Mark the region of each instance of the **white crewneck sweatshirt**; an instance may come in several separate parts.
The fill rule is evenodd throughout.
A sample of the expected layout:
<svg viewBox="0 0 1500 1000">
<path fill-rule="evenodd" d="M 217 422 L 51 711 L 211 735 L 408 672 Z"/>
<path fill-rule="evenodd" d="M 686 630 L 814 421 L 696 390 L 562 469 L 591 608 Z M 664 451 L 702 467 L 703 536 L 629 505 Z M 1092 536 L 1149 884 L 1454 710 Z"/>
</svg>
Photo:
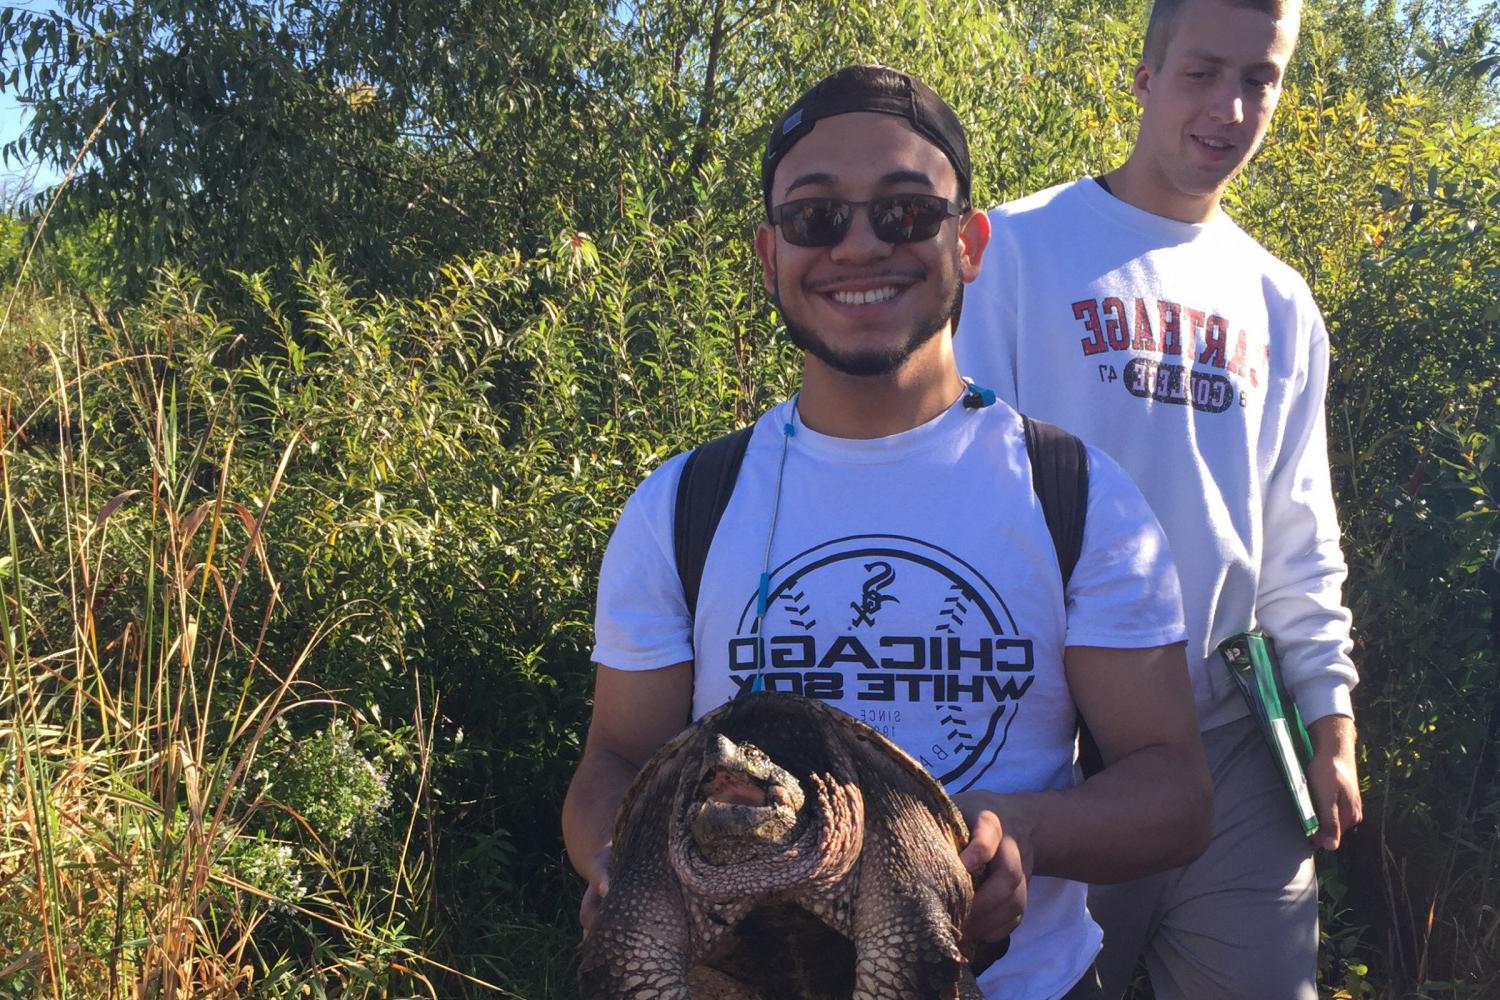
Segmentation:
<svg viewBox="0 0 1500 1000">
<path fill-rule="evenodd" d="M 989 212 L 994 232 L 977 281 L 967 288 L 956 347 L 961 371 L 1032 417 L 1058 424 L 1109 454 L 1134 478 L 1169 538 L 1181 583 L 1195 696 L 1202 729 L 1217 727 L 1248 712 L 1214 649 L 1222 639 L 1251 627 L 1261 627 L 1275 639 L 1286 682 L 1306 722 L 1334 713 L 1352 715 L 1350 691 L 1358 679 L 1350 657 L 1350 617 L 1340 598 L 1345 566 L 1329 480 L 1324 417 L 1328 359 L 1327 332 L 1305 281 L 1221 213 L 1205 224 L 1186 224 L 1136 209 L 1088 178 L 1042 191 Z"/>
</svg>

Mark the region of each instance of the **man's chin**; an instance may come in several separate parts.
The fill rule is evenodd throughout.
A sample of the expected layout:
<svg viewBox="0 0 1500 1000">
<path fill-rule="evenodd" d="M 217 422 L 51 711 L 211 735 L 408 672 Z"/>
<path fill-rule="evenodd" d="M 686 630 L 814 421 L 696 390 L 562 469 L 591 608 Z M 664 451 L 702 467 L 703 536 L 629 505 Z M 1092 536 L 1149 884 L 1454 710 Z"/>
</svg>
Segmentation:
<svg viewBox="0 0 1500 1000">
<path fill-rule="evenodd" d="M 879 377 L 891 374 L 899 369 L 911 355 L 917 345 L 905 343 L 894 349 L 885 351 L 840 352 L 833 349 L 825 342 L 796 327 L 788 325 L 788 333 L 794 345 L 829 368 L 842 374 L 854 377 Z"/>
<path fill-rule="evenodd" d="M 814 356 L 829 367 L 842 374 L 853 377 L 875 378 L 889 375 L 900 369 L 910 354 L 903 354 L 897 357 L 864 355 L 850 356 L 834 356 L 814 352 Z"/>
<path fill-rule="evenodd" d="M 788 334 L 794 345 L 829 368 L 847 376 L 868 378 L 888 376 L 898 371 L 915 352 L 948 327 L 950 320 L 956 321 L 963 285 L 955 279 L 953 289 L 945 306 L 909 330 L 905 340 L 880 350 L 839 351 L 788 312 L 778 295 L 773 295 L 773 302 L 779 311 Z"/>
<path fill-rule="evenodd" d="M 1219 197 L 1227 186 L 1244 168 L 1246 161 L 1242 159 L 1231 164 L 1214 164 L 1205 166 L 1193 176 L 1188 178 L 1184 186 L 1189 194 L 1202 197 Z"/>
</svg>

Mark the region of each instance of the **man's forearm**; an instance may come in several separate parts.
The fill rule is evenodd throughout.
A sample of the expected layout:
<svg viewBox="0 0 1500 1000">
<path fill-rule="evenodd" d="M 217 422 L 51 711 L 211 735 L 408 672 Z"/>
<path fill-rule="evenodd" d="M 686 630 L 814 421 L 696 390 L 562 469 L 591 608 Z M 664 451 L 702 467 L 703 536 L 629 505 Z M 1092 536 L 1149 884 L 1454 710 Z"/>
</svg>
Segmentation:
<svg viewBox="0 0 1500 1000">
<path fill-rule="evenodd" d="M 620 804 L 640 769 L 661 746 L 689 722 L 693 684 L 693 666 L 690 660 L 666 668 L 638 671 L 622 671 L 600 664 L 596 677 L 594 709 L 582 758 L 565 797 L 562 820 L 566 847 L 574 867 L 588 879 L 600 853 L 612 838 L 613 825 Z"/>
<path fill-rule="evenodd" d="M 599 853 L 610 841 L 614 822 L 619 806 L 635 777 L 636 769 L 631 763 L 616 755 L 605 751 L 586 749 L 565 797 L 562 820 L 565 843 L 570 860 L 577 871 L 587 879 L 590 875 L 590 869 Z"/>
<path fill-rule="evenodd" d="M 1030 872 L 1096 883 L 1123 881 L 1186 863 L 1200 854 L 1208 842 L 1212 823 L 1212 787 L 1200 744 L 1145 746 L 1116 761 L 1077 788 L 1059 791 L 994 794 L 992 808 L 1005 830 L 1031 851 Z"/>
</svg>

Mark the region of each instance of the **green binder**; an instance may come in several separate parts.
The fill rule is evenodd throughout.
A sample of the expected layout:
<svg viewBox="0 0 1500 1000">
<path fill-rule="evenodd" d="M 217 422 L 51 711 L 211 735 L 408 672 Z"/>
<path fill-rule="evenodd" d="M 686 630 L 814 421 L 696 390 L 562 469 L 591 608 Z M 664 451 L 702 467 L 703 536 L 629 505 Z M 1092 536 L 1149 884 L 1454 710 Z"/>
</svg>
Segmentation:
<svg viewBox="0 0 1500 1000">
<path fill-rule="evenodd" d="M 1248 705 L 1264 738 L 1278 763 L 1304 832 L 1310 836 L 1318 830 L 1319 823 L 1306 781 L 1306 768 L 1312 757 L 1311 740 L 1295 704 L 1286 692 L 1272 640 L 1261 631 L 1248 631 L 1231 637 L 1219 644 L 1218 650 Z"/>
</svg>

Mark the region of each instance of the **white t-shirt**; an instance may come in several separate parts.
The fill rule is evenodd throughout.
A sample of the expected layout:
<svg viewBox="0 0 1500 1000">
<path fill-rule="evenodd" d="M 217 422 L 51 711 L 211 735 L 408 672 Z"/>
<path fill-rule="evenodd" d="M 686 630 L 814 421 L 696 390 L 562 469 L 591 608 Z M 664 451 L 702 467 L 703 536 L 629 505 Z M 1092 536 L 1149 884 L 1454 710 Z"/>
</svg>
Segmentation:
<svg viewBox="0 0 1500 1000">
<path fill-rule="evenodd" d="M 1086 179 L 1037 193 L 991 211 L 992 235 L 978 280 L 968 287 L 955 348 L 962 369 L 1022 412 L 1065 428 L 1111 455 L 1136 481 L 1166 532 L 1177 561 L 1190 640 L 1188 655 L 1201 727 L 1208 729 L 1244 716 L 1248 710 L 1214 649 L 1221 640 L 1252 627 L 1262 627 L 1275 639 L 1288 686 L 1307 721 L 1334 713 L 1352 715 L 1350 691 L 1358 680 L 1350 656 L 1350 617 L 1340 598 L 1345 569 L 1329 478 L 1324 420 L 1329 340 L 1305 281 L 1221 214 L 1204 224 L 1186 224 L 1139 210 Z"/>
<path fill-rule="evenodd" d="M 616 669 L 645 670 L 695 660 L 694 718 L 751 684 L 760 636 L 765 636 L 765 687 L 822 699 L 867 722 L 906 750 L 955 793 L 978 787 L 1002 792 L 1072 787 L 1076 712 L 1061 666 L 1065 644 L 1141 649 L 1185 640 L 1177 581 L 1163 535 L 1137 490 L 1111 460 L 1092 449 L 1084 544 L 1064 601 L 1056 554 L 1033 488 L 1019 415 L 1002 402 L 977 411 L 956 403 L 930 422 L 891 437 L 869 440 L 835 439 L 804 427 L 789 401 L 758 420 L 732 495 L 707 556 L 694 620 L 688 614 L 674 560 L 673 512 L 683 456 L 672 458 L 645 480 L 627 504 L 603 560 L 596 620 L 595 661 Z M 1038 876 L 1029 885 L 1028 909 L 1007 953 L 981 980 L 987 995 L 1035 998 L 1060 997 L 1085 972 L 1101 941 L 1079 883 Z M 758 634 L 755 612 L 787 422 L 791 424 L 770 561 L 768 611 Z"/>
</svg>

